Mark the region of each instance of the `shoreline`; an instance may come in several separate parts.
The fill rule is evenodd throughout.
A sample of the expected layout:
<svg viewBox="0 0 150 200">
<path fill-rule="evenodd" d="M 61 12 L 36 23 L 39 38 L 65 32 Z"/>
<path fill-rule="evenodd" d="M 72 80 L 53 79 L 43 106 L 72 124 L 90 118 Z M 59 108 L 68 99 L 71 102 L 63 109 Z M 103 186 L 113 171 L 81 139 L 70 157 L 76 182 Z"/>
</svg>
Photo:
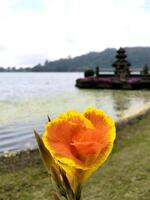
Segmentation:
<svg viewBox="0 0 150 200">
<path fill-rule="evenodd" d="M 33 165 L 33 163 L 40 164 L 41 164 L 40 155 L 37 147 L 32 149 L 28 149 L 19 151 L 14 151 L 0 154 L 0 170 L 4 170 L 7 168 L 11 168 L 13 169 L 15 165 L 15 168 L 21 168 L 26 166 Z M 122 118 L 116 122 L 116 126 L 117 132 L 121 130 L 124 126 L 130 126 L 134 125 L 150 114 L 150 104 L 149 104 L 143 109 L 142 109 L 131 115 L 127 115 Z M 118 133 L 116 140 L 116 142 L 119 140 L 120 136 Z"/>
<path fill-rule="evenodd" d="M 127 115 L 126 113 L 124 116 L 125 117 L 122 117 L 115 122 L 116 126 L 116 129 L 119 130 L 123 127 L 121 126 L 130 125 L 131 125 L 139 121 L 140 120 L 146 115 L 150 114 L 150 103 L 147 103 L 146 106 L 145 106 L 138 110 L 129 110 Z M 0 155 L 0 161 L 3 158 L 8 158 L 17 156 L 25 153 L 25 154 L 29 155 L 27 154 L 33 154 L 31 153 L 35 154 L 35 152 L 38 152 L 38 147 L 34 147 L 36 148 L 31 148 L 23 150 L 10 151 L 6 152 L 1 152 Z"/>
<path fill-rule="evenodd" d="M 140 120 L 146 115 L 150 114 L 150 103 L 148 103 L 143 107 L 138 109 L 138 110 L 134 108 L 134 112 L 133 110 L 129 110 L 127 115 L 126 113 L 123 118 L 122 116 L 117 122 L 116 120 L 116 127 L 119 128 L 123 126 L 128 124 L 133 125 L 131 124 L 135 123 Z"/>
</svg>

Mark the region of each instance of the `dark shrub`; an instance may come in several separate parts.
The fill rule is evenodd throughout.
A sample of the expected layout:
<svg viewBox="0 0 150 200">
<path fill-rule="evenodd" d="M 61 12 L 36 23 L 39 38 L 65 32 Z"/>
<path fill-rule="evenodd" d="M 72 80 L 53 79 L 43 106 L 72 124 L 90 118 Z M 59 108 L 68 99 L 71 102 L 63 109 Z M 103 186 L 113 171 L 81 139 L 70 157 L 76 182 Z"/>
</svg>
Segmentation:
<svg viewBox="0 0 150 200">
<path fill-rule="evenodd" d="M 88 70 L 85 70 L 84 75 L 86 77 L 94 76 L 95 73 L 94 70 L 90 69 L 86 69 Z"/>
<path fill-rule="evenodd" d="M 148 75 L 149 73 L 149 67 L 146 63 L 145 66 L 144 66 L 142 71 L 141 72 L 142 75 Z"/>
</svg>

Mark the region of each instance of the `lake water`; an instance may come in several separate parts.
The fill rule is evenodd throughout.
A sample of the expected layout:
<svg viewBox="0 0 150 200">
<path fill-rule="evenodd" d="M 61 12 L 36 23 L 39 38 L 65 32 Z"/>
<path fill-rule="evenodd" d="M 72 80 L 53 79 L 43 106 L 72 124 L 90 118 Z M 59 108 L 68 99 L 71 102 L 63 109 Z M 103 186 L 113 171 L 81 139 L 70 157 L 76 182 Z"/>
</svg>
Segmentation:
<svg viewBox="0 0 150 200">
<path fill-rule="evenodd" d="M 48 115 L 52 118 L 65 111 L 72 109 L 83 111 L 88 106 L 93 106 L 104 110 L 116 120 L 117 120 L 129 112 L 129 110 L 133 110 L 138 109 L 149 103 L 150 95 L 150 91 L 143 90 L 139 91 L 104 90 L 93 89 L 79 89 L 75 87 L 75 80 L 80 77 L 84 77 L 82 73 L 0 73 L 0 152 L 33 148 L 35 145 L 35 140 L 33 134 L 33 129 L 37 129 L 40 134 L 42 134 Z"/>
</svg>

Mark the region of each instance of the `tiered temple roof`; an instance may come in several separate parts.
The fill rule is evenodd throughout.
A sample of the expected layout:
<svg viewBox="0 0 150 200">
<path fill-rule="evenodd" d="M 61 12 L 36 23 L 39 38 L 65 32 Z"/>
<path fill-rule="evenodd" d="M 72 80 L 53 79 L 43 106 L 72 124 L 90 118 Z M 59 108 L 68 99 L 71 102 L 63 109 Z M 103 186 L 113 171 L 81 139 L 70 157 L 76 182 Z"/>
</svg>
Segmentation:
<svg viewBox="0 0 150 200">
<path fill-rule="evenodd" d="M 117 51 L 116 60 L 112 65 L 115 69 L 115 73 L 118 77 L 119 76 L 122 74 L 124 75 L 124 77 L 128 76 L 130 73 L 129 66 L 131 65 L 126 59 L 127 56 L 124 48 L 121 48 Z"/>
</svg>

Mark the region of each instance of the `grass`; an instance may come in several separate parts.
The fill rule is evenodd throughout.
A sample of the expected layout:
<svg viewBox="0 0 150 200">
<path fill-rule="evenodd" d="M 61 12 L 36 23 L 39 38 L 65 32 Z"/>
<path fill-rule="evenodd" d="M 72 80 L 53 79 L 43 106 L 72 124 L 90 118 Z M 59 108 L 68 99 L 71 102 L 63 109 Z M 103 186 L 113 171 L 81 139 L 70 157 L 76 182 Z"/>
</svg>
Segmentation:
<svg viewBox="0 0 150 200">
<path fill-rule="evenodd" d="M 83 200 L 149 200 L 150 194 L 150 122 L 150 113 L 141 119 L 137 121 L 132 124 L 122 127 L 121 126 L 117 132 L 118 138 L 115 145 L 113 152 L 109 158 L 103 166 L 92 176 L 83 190 Z M 0 158 L 0 200 L 48 200 L 52 199 L 51 195 L 52 189 L 49 178 L 40 160 L 39 155 L 37 151 L 32 151 L 31 153 L 27 153 L 23 152 L 21 154 L 11 158 Z"/>
</svg>

